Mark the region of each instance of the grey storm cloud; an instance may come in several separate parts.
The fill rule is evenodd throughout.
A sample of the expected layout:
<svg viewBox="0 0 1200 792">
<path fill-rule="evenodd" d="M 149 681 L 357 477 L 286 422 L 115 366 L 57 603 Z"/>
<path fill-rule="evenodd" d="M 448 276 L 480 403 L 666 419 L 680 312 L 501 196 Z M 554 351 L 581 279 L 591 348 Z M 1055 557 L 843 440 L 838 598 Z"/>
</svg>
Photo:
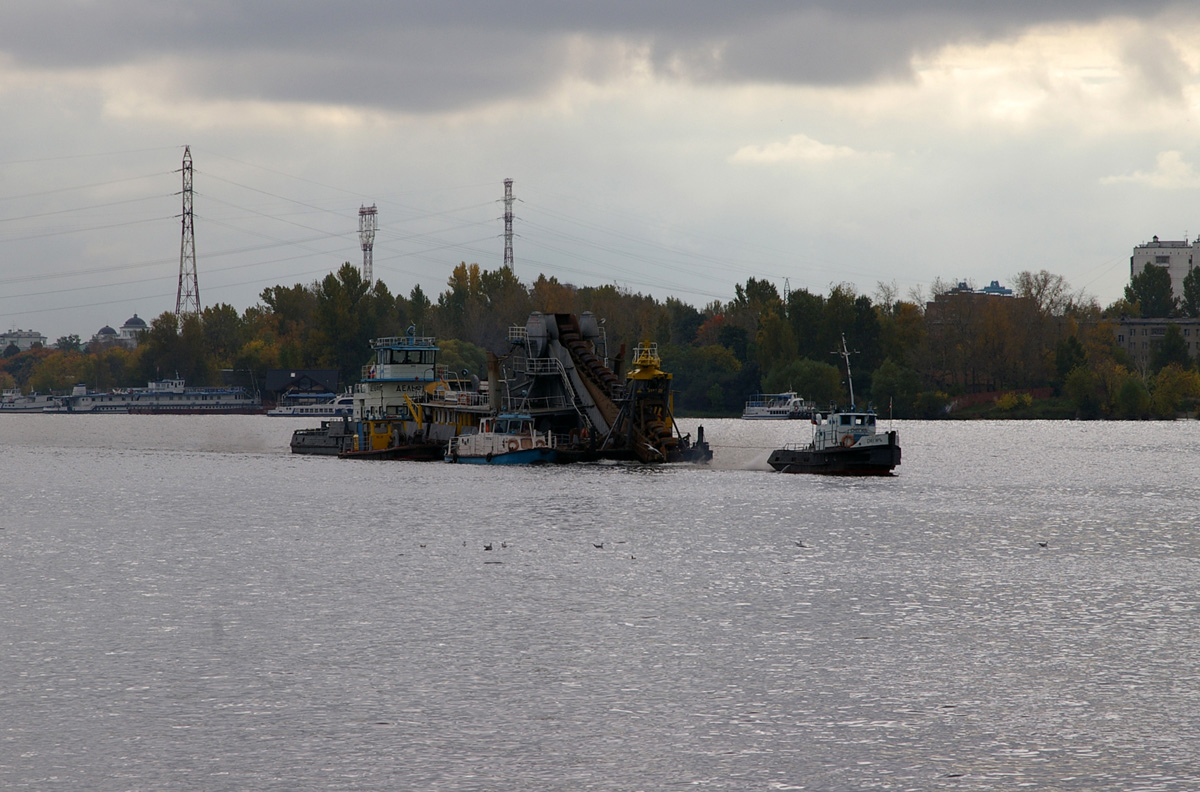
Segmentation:
<svg viewBox="0 0 1200 792">
<path fill-rule="evenodd" d="M 586 79 L 603 79 L 606 72 L 605 45 L 628 44 L 645 52 L 660 74 L 693 82 L 761 82 L 822 85 L 860 84 L 883 78 L 905 79 L 913 55 L 955 41 L 982 41 L 1013 35 L 1031 24 L 1074 21 L 1087 22 L 1110 16 L 1150 18 L 1172 5 L 1166 0 L 1013 0 L 1001 4 L 985 0 L 812 0 L 808 2 L 687 0 L 590 2 L 535 0 L 528 2 L 367 2 L 344 4 L 311 1 L 168 3 L 146 0 L 112 0 L 102 3 L 51 2 L 0 11 L 0 52 L 19 67 L 52 70 L 177 62 L 186 92 L 209 97 L 340 103 L 421 112 L 460 108 L 491 100 L 536 95 L 571 71 Z M 595 42 L 600 55 L 581 62 L 566 44 L 573 39 Z"/>
</svg>

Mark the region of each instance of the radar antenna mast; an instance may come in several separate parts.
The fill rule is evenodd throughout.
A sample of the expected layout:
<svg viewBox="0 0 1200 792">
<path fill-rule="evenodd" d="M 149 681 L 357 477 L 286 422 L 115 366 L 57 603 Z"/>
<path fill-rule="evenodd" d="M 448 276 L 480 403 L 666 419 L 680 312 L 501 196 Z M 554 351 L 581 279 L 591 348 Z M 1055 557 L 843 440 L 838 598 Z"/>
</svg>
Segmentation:
<svg viewBox="0 0 1200 792">
<path fill-rule="evenodd" d="M 857 354 L 857 350 L 853 353 L 849 351 L 846 342 L 844 332 L 841 336 L 842 347 L 841 350 L 837 350 L 832 353 L 842 356 L 846 367 L 850 398 L 850 410 L 856 410 L 850 361 L 850 354 Z"/>
</svg>

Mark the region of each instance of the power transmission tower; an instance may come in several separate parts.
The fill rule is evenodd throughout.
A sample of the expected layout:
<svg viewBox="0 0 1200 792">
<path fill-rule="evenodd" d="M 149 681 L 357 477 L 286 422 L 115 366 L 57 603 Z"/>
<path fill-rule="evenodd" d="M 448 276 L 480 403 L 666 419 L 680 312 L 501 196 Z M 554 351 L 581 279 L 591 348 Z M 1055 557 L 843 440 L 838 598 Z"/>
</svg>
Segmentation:
<svg viewBox="0 0 1200 792">
<path fill-rule="evenodd" d="M 513 235 L 512 224 L 513 218 L 512 207 L 514 200 L 512 192 L 513 179 L 508 178 L 504 180 L 505 193 L 504 200 L 505 211 L 503 217 L 505 225 L 505 235 L 504 266 L 511 271 L 514 265 L 513 248 Z"/>
<path fill-rule="evenodd" d="M 377 209 L 374 203 L 371 207 L 360 206 L 359 215 L 359 235 L 363 256 L 362 277 L 369 286 L 373 281 L 373 244 L 377 227 Z"/>
<path fill-rule="evenodd" d="M 192 159 L 190 153 L 190 146 L 185 146 L 182 165 L 182 232 L 179 277 L 176 311 L 176 319 L 179 324 L 185 315 L 198 315 L 201 309 L 200 303 L 195 253 L 193 219 Z"/>
</svg>

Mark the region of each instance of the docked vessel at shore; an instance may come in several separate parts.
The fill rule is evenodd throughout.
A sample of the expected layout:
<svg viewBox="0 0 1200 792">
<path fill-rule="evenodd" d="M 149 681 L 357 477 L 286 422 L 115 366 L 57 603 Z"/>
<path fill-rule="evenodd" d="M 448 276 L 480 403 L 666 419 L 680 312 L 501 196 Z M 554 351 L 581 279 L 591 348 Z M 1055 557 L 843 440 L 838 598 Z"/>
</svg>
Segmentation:
<svg viewBox="0 0 1200 792">
<path fill-rule="evenodd" d="M 474 464 L 543 464 L 554 462 L 556 457 L 555 439 L 552 433 L 535 431 L 532 417 L 527 414 L 503 414 L 495 418 L 486 418 L 480 423 L 479 432 L 461 435 L 450 440 L 444 456 L 447 462 Z"/>
<path fill-rule="evenodd" d="M 800 397 L 796 392 L 770 393 L 753 394 L 745 404 L 742 418 L 753 420 L 785 420 L 808 419 L 814 415 L 815 404 Z"/>
<path fill-rule="evenodd" d="M 284 394 L 275 407 L 267 411 L 267 415 L 274 417 L 335 418 L 350 417 L 353 413 L 353 399 L 350 393 L 339 396 L 329 393 L 317 395 L 293 394 Z"/>
<path fill-rule="evenodd" d="M 17 388 L 12 389 L 4 389 L 0 397 L 0 414 L 25 413 L 40 413 L 55 403 L 55 397 L 51 395 L 34 393 L 24 394 Z"/>
<path fill-rule="evenodd" d="M 95 414 L 108 413 L 149 414 L 252 414 L 262 412 L 261 400 L 240 386 L 224 387 L 186 387 L 183 379 L 176 378 L 148 383 L 147 388 L 133 388 L 101 392 L 91 392 L 83 385 L 76 385 L 70 395 L 55 398 L 54 402 L 42 411 L 49 413 Z"/>
<path fill-rule="evenodd" d="M 826 414 L 814 414 L 812 440 L 806 445 L 791 444 L 771 452 L 767 463 L 775 470 L 782 473 L 837 475 L 889 475 L 901 462 L 901 450 L 897 431 L 878 432 L 876 414 L 871 410 L 859 411 L 853 406 L 854 398 L 848 351 L 843 335 L 841 352 L 846 362 L 851 401 L 849 410 L 833 410 Z"/>
</svg>

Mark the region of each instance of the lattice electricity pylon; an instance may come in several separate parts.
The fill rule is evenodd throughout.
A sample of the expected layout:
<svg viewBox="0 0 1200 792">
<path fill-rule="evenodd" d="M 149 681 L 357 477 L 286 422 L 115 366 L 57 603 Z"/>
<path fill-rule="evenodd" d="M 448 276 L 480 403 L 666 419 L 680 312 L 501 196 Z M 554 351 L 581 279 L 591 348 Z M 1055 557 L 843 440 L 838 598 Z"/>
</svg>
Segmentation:
<svg viewBox="0 0 1200 792">
<path fill-rule="evenodd" d="M 369 286 L 373 281 L 373 244 L 377 227 L 377 209 L 374 203 L 371 207 L 360 206 L 359 215 L 359 236 L 363 255 L 362 278 Z"/>
<path fill-rule="evenodd" d="M 190 146 L 185 146 L 182 167 L 182 230 L 179 281 L 177 294 L 176 321 L 180 323 L 185 315 L 201 313 L 195 253 L 193 219 L 192 159 L 190 153 Z"/>
<path fill-rule="evenodd" d="M 513 235 L 512 224 L 513 218 L 512 207 L 514 200 L 512 192 L 513 179 L 507 177 L 504 181 L 505 192 L 504 201 L 505 212 L 503 216 L 505 227 L 504 266 L 511 271 L 514 265 L 513 248 Z"/>
</svg>

